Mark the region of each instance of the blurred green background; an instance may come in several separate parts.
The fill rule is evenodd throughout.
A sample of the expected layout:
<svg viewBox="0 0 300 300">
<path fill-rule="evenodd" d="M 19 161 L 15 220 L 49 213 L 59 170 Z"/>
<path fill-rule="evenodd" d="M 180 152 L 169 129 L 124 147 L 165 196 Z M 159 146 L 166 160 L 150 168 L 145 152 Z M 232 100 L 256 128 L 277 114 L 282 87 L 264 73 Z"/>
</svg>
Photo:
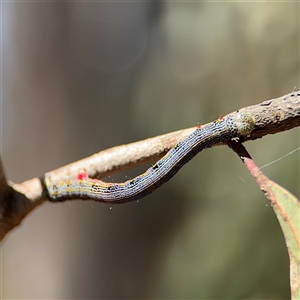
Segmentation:
<svg viewBox="0 0 300 300">
<path fill-rule="evenodd" d="M 13 181 L 20 182 L 107 148 L 211 121 L 236 109 L 290 93 L 294 86 L 299 86 L 299 3 L 277 2 L 122 2 L 14 2 L 2 3 L 2 155 L 8 178 Z M 13 299 L 122 299 L 289 299 L 288 257 L 280 227 L 270 206 L 236 155 L 227 147 L 217 147 L 203 152 L 184 167 L 169 183 L 139 202 L 113 206 L 87 201 L 73 201 L 55 204 L 45 203 L 26 218 L 20 227 L 9 234 L 2 247 L 2 297 Z M 299 146 L 299 128 L 245 144 L 259 167 L 277 159 Z M 264 174 L 299 197 L 299 151 L 263 169 Z M 124 181 L 142 172 L 149 166 L 107 178 L 114 181 Z"/>
</svg>

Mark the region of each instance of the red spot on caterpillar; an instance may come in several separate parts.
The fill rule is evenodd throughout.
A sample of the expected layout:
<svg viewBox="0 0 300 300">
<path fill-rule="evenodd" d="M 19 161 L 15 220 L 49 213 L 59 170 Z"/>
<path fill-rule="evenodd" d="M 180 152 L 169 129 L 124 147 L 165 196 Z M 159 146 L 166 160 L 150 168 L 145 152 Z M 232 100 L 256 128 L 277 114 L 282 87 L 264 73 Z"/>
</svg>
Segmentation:
<svg viewBox="0 0 300 300">
<path fill-rule="evenodd" d="M 196 128 L 199 129 L 201 128 L 201 125 L 199 124 L 197 124 Z"/>
<path fill-rule="evenodd" d="M 223 120 L 223 116 L 222 115 L 218 117 L 218 121 L 219 121 Z"/>
<path fill-rule="evenodd" d="M 76 180 L 82 180 L 86 178 L 87 178 L 87 176 L 85 172 L 79 172 L 76 178 L 78 179 Z"/>
</svg>

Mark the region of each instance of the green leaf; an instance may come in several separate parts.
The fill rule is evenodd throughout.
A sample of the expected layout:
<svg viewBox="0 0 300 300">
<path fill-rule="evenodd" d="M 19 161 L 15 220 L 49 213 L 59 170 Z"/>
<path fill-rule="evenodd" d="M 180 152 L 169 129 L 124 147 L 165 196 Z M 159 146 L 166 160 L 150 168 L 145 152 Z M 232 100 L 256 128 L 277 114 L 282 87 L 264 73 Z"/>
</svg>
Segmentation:
<svg viewBox="0 0 300 300">
<path fill-rule="evenodd" d="M 277 217 L 284 235 L 289 255 L 290 261 L 290 282 L 292 295 L 292 299 L 300 299 L 300 225 L 299 221 L 300 215 L 300 203 L 298 199 L 288 191 L 276 183 L 266 177 L 263 174 L 264 178 L 264 184 L 261 188 L 265 193 L 272 206 Z"/>
</svg>

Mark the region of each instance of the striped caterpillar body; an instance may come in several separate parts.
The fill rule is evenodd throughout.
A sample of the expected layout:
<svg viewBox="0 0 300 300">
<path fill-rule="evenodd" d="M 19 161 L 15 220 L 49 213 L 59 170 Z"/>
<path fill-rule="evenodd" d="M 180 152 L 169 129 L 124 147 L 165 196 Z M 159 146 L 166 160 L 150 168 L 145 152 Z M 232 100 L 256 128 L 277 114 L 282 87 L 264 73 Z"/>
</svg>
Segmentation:
<svg viewBox="0 0 300 300">
<path fill-rule="evenodd" d="M 90 199 L 111 204 L 116 203 L 125 203 L 131 201 L 137 200 L 151 193 L 174 176 L 182 166 L 192 159 L 195 155 L 204 149 L 216 144 L 219 144 L 234 138 L 238 138 L 248 135 L 254 130 L 255 122 L 252 116 L 247 113 L 237 113 L 237 114 L 218 119 L 202 127 L 198 127 L 188 137 L 177 144 L 162 158 L 151 167 L 144 173 L 134 178 L 123 183 L 109 183 L 94 179 L 89 178 L 81 174 L 76 180 L 65 181 L 54 184 L 50 182 L 49 178 L 45 177 L 45 184 L 49 200 L 54 201 L 73 199 Z"/>
</svg>

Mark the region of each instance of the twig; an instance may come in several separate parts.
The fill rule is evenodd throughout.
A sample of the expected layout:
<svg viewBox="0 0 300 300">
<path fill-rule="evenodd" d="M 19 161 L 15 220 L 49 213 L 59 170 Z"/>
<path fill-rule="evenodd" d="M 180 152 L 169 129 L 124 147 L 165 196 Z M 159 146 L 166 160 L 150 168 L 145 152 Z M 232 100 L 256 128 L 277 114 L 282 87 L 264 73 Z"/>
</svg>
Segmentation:
<svg viewBox="0 0 300 300">
<path fill-rule="evenodd" d="M 101 178 L 151 162 L 158 160 L 177 143 L 189 135 L 195 128 L 193 127 L 137 142 L 115 147 L 105 150 L 86 158 L 54 170 L 45 174 L 50 178 L 52 182 L 57 182 L 68 179 L 75 178 L 80 171 L 85 171 L 88 177 L 94 178 L 96 177 Z M 246 107 L 229 114 L 232 115 L 238 112 L 246 112 L 254 116 L 256 125 L 254 130 L 250 136 L 244 138 L 243 141 L 259 139 L 268 134 L 273 134 L 294 128 L 300 125 L 300 92 L 296 91 L 278 98 L 266 101 L 256 105 Z"/>
<path fill-rule="evenodd" d="M 86 158 L 52 171 L 45 174 L 53 182 L 61 181 L 76 177 L 80 171 L 84 171 L 88 177 L 103 177 L 144 164 L 154 161 L 159 159 L 179 141 L 188 136 L 195 128 L 186 129 L 125 145 L 120 146 L 105 150 Z M 255 119 L 256 124 L 255 129 L 250 136 L 245 137 L 242 142 L 258 139 L 268 134 L 273 134 L 294 128 L 300 125 L 300 91 L 295 91 L 278 98 L 266 101 L 256 105 L 246 107 L 230 114 L 231 115 L 241 112 L 246 112 L 251 114 Z M 3 190 L 0 206 L 1 218 L 1 230 L 0 241 L 7 232 L 20 223 L 21 220 L 33 209 L 45 200 L 43 193 L 44 189 L 42 185 L 43 179 L 35 178 L 19 184 L 10 183 L 11 188 L 4 188 L 8 185 L 1 183 Z M 5 182 L 5 177 L 0 177 L 0 180 Z M 9 192 L 4 193 L 4 190 L 9 190 Z M 8 224 L 8 226 L 3 226 L 3 224 Z"/>
</svg>

